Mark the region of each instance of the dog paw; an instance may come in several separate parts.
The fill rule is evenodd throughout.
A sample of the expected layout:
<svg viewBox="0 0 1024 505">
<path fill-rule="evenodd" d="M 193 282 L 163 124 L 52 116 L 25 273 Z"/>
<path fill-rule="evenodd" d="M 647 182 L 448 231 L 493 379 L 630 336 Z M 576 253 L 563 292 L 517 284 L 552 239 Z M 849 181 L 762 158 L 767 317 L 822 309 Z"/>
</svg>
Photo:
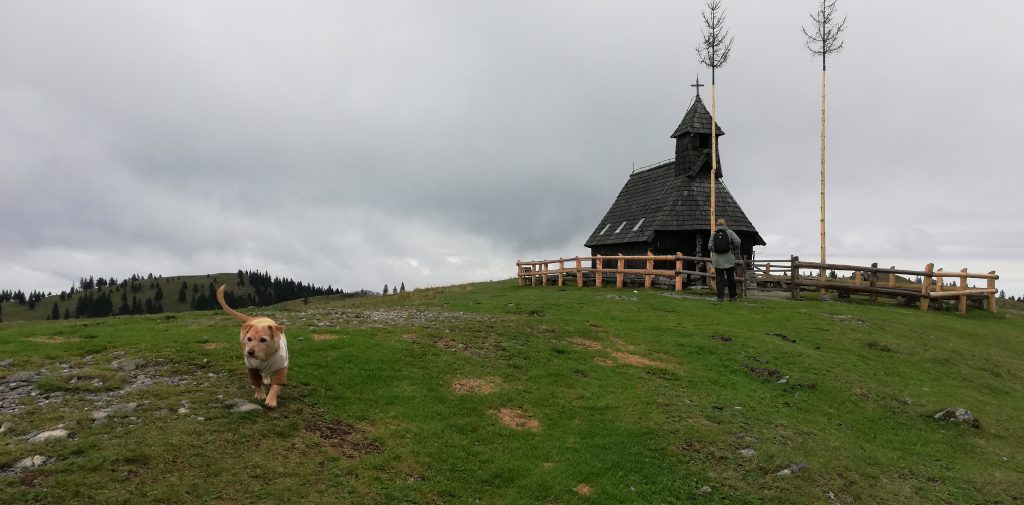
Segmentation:
<svg viewBox="0 0 1024 505">
<path fill-rule="evenodd" d="M 271 409 L 276 408 L 277 406 L 277 399 L 275 398 L 270 398 L 268 397 L 265 402 L 265 406 Z"/>
<path fill-rule="evenodd" d="M 255 391 L 255 395 L 254 396 L 256 400 L 264 400 L 267 396 L 265 392 L 260 388 Z"/>
</svg>

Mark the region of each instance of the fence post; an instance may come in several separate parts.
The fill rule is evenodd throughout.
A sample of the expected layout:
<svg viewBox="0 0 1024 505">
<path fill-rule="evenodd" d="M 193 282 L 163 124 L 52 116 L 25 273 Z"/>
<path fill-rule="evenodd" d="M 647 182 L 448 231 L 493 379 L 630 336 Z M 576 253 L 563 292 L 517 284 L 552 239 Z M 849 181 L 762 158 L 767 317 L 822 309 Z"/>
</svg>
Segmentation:
<svg viewBox="0 0 1024 505">
<path fill-rule="evenodd" d="M 549 265 L 545 260 L 542 265 L 542 276 L 541 285 L 542 285 L 546 286 L 548 277 Z"/>
<path fill-rule="evenodd" d="M 559 262 L 559 267 L 557 285 L 561 288 L 564 284 L 564 259 L 560 257 Z"/>
<path fill-rule="evenodd" d="M 680 292 L 682 289 L 683 273 L 682 275 L 683 266 L 682 253 L 677 251 L 676 256 L 676 266 L 675 287 L 675 291 Z"/>
<path fill-rule="evenodd" d="M 596 258 L 596 269 L 597 267 L 595 282 L 595 287 L 599 288 L 602 286 L 603 274 L 603 258 L 599 254 Z"/>
<path fill-rule="evenodd" d="M 853 279 L 853 285 L 856 286 L 860 286 L 862 281 L 862 271 L 858 270 L 854 272 Z"/>
<path fill-rule="evenodd" d="M 623 288 L 624 278 L 624 260 L 622 259 L 623 253 L 618 253 L 619 258 L 617 261 L 617 273 L 616 288 Z"/>
<path fill-rule="evenodd" d="M 966 267 L 960 270 L 961 274 L 959 287 L 961 291 L 965 291 L 967 288 L 967 275 L 968 271 Z M 966 314 L 967 302 L 967 298 L 966 294 L 964 294 L 959 296 L 959 305 L 958 309 L 960 314 L 962 315 Z"/>
<path fill-rule="evenodd" d="M 877 262 L 871 264 L 872 270 L 870 273 L 870 277 L 869 286 L 873 289 L 877 287 L 877 282 L 878 274 L 877 270 L 878 264 Z M 870 295 L 870 299 L 873 303 L 877 301 L 877 293 L 873 292 Z"/>
<path fill-rule="evenodd" d="M 935 278 L 936 286 L 935 291 L 940 292 L 944 291 L 944 287 L 945 277 L 938 276 Z M 944 270 L 943 268 L 940 268 L 936 271 L 942 273 Z"/>
<path fill-rule="evenodd" d="M 652 283 L 654 262 L 653 259 L 647 259 L 646 262 L 646 269 L 644 285 L 645 289 L 651 288 Z M 647 254 L 649 258 L 653 257 L 653 252 L 649 250 Z"/>
<path fill-rule="evenodd" d="M 889 287 L 891 288 L 895 288 L 896 283 L 895 282 L 895 273 L 891 272 L 889 274 Z M 896 266 L 892 266 L 891 265 L 890 270 L 894 270 Z"/>
<path fill-rule="evenodd" d="M 996 312 L 996 293 L 993 291 L 997 288 L 995 284 L 996 280 L 995 277 L 992 277 L 987 280 L 987 288 L 993 292 L 988 293 L 987 304 L 987 308 L 989 312 L 994 313 Z M 994 271 L 990 271 L 989 274 L 994 276 L 996 272 Z"/>
<path fill-rule="evenodd" d="M 791 256 L 791 267 L 790 271 L 791 289 L 792 299 L 799 299 L 799 286 L 797 285 L 798 275 L 797 265 L 799 260 L 799 256 Z"/>
<path fill-rule="evenodd" d="M 576 268 L 577 284 L 578 288 L 582 288 L 584 283 L 583 280 L 581 260 L 579 256 L 574 259 L 576 259 Z"/>
<path fill-rule="evenodd" d="M 517 273 L 518 285 L 520 286 L 524 286 L 524 279 L 522 273 L 523 273 L 521 260 L 517 260 L 516 264 L 517 268 Z"/>
<path fill-rule="evenodd" d="M 919 305 L 920 310 L 924 311 L 928 310 L 930 300 L 929 293 L 932 281 L 932 277 L 931 274 L 934 267 L 933 263 L 928 263 L 925 267 L 924 271 L 926 275 L 922 277 L 921 288 L 921 297 Z"/>
</svg>

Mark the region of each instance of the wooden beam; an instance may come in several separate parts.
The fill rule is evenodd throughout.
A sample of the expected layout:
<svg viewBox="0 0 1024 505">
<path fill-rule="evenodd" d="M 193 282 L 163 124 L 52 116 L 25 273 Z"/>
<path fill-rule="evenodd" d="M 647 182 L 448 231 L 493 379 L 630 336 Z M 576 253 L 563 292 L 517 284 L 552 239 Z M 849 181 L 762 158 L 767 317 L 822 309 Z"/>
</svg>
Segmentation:
<svg viewBox="0 0 1024 505">
<path fill-rule="evenodd" d="M 791 256 L 791 267 L 790 271 L 791 289 L 791 294 L 793 299 L 799 299 L 798 269 L 797 265 L 799 264 L 799 256 Z"/>
<path fill-rule="evenodd" d="M 576 258 L 576 266 L 575 268 L 578 288 L 582 288 L 584 285 L 582 271 L 582 259 L 578 256 Z"/>
<path fill-rule="evenodd" d="M 678 292 L 682 290 L 683 278 L 683 261 L 681 252 L 676 252 L 676 261 L 675 284 L 675 291 Z"/>
<path fill-rule="evenodd" d="M 966 294 L 959 296 L 958 305 L 959 313 L 962 315 L 966 314 L 967 306 L 967 298 Z M 967 267 L 960 270 L 962 274 L 960 278 L 959 285 L 961 291 L 967 290 Z"/>
<path fill-rule="evenodd" d="M 595 280 L 595 287 L 599 288 L 602 286 L 603 274 L 603 257 L 599 255 L 596 260 L 596 268 L 597 270 Z"/>
<path fill-rule="evenodd" d="M 646 268 L 647 272 L 644 277 L 644 285 L 645 289 L 650 289 L 652 284 L 652 274 L 649 272 L 652 272 L 654 267 L 653 253 L 650 251 L 648 251 L 648 258 L 646 262 Z"/>
<path fill-rule="evenodd" d="M 616 288 L 620 289 L 623 287 L 624 279 L 624 262 L 625 264 L 624 256 L 620 253 L 618 256 L 617 265 L 616 284 Z"/>
<path fill-rule="evenodd" d="M 995 271 L 991 271 L 988 278 L 987 287 L 991 292 L 990 292 L 986 302 L 988 311 L 994 314 L 997 310 L 996 303 L 996 290 L 995 281 L 999 277 L 995 275 Z"/>
<path fill-rule="evenodd" d="M 869 287 L 873 289 L 878 288 L 878 281 L 877 283 L 878 276 L 877 269 L 878 265 L 877 262 L 871 265 L 873 270 L 869 271 Z M 870 294 L 870 299 L 873 303 L 877 301 L 877 293 L 873 291 Z"/>
</svg>

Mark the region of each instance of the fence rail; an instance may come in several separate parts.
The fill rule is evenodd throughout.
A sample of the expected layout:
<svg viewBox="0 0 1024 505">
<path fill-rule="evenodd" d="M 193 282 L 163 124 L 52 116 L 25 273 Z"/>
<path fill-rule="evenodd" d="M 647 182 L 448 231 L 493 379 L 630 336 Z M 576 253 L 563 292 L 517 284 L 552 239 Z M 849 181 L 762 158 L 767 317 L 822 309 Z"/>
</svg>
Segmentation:
<svg viewBox="0 0 1024 505">
<path fill-rule="evenodd" d="M 999 278 L 995 271 L 984 273 L 971 273 L 965 268 L 958 272 L 935 269 L 931 262 L 921 270 L 915 270 L 879 267 L 877 263 L 867 266 L 800 261 L 796 255 L 787 260 L 766 260 L 736 261 L 737 277 L 744 289 L 748 285 L 767 288 L 777 287 L 790 290 L 794 299 L 800 297 L 801 287 L 823 291 L 836 291 L 841 297 L 856 293 L 867 294 L 873 302 L 878 296 L 901 297 L 909 300 L 916 298 L 920 310 L 927 310 L 932 300 L 957 298 L 959 313 L 966 313 L 968 300 L 981 300 L 990 312 L 996 312 L 996 282 Z M 645 288 L 651 288 L 656 278 L 668 278 L 677 292 L 693 279 L 700 279 L 713 286 L 714 275 L 710 258 L 686 256 L 679 252 L 674 255 L 648 255 L 581 256 L 546 260 L 517 261 L 517 278 L 521 287 L 529 279 L 531 285 L 546 285 L 551 281 L 562 287 L 567 276 L 576 278 L 577 287 L 584 287 L 586 277 L 593 276 L 595 287 L 602 287 L 606 275 L 614 275 L 616 288 L 623 288 L 627 276 L 642 276 Z M 828 278 L 824 275 L 825 270 L 851 272 L 849 279 Z M 969 287 L 968 280 L 985 280 L 986 287 Z M 675 269 L 655 268 L 655 262 L 674 264 Z M 901 279 L 896 276 L 920 276 L 919 283 Z M 800 275 L 801 268 L 818 271 L 819 275 Z M 626 268 L 626 261 L 643 264 L 645 268 Z M 945 280 L 949 278 L 960 280 L 957 286 L 945 286 Z M 684 269 L 684 261 L 695 265 L 694 269 Z M 608 261 L 614 262 L 609 269 L 605 266 Z"/>
</svg>

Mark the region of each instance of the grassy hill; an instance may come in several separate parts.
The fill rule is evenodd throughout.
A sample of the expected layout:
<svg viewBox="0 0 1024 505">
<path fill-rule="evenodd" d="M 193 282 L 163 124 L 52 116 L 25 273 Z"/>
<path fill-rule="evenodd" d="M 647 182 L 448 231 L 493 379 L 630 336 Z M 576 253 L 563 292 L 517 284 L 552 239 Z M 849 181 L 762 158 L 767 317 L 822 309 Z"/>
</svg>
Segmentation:
<svg viewBox="0 0 1024 505">
<path fill-rule="evenodd" d="M 162 291 L 161 313 L 174 313 L 194 310 L 193 302 L 198 295 L 212 301 L 211 307 L 216 305 L 211 294 L 215 288 L 225 283 L 228 301 L 256 295 L 250 275 L 243 273 L 241 278 L 237 272 L 199 275 L 193 275 L 166 277 L 150 275 L 133 282 L 129 281 L 129 286 L 113 285 L 84 290 L 78 290 L 61 300 L 59 295 L 45 297 L 31 310 L 28 305 L 13 302 L 0 303 L 0 321 L 37 321 L 49 319 L 55 304 L 60 318 L 64 318 L 66 311 L 73 319 L 79 298 L 86 295 L 95 297 L 101 294 L 108 294 L 112 301 L 115 315 L 122 302 L 127 302 L 130 306 L 135 299 L 141 305 L 147 300 L 157 300 L 157 290 Z M 178 299 L 182 284 L 186 285 L 184 300 Z"/>
<path fill-rule="evenodd" d="M 285 324 L 291 352 L 290 381 L 275 412 L 232 413 L 231 400 L 250 397 L 237 345 L 238 322 L 218 311 L 0 325 L 0 371 L 0 422 L 9 423 L 0 437 L 0 503 L 809 503 L 1020 503 L 1024 498 L 1024 313 L 970 311 L 968 315 L 853 303 L 751 299 L 732 304 L 660 291 L 526 287 L 505 281 L 417 291 L 397 296 L 347 299 L 324 297 L 257 310 Z M 979 428 L 931 419 L 946 407 L 966 407 L 981 421 Z M 31 444 L 28 435 L 62 426 L 70 438 Z M 50 458 L 39 468 L 11 471 L 18 460 L 37 455 Z"/>
</svg>

